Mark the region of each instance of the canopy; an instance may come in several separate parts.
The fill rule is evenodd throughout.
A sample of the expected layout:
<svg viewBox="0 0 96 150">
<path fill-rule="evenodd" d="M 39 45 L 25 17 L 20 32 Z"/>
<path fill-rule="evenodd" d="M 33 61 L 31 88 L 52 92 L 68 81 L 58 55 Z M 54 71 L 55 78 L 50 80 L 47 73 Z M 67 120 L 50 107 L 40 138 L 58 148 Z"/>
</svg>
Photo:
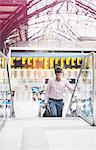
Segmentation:
<svg viewBox="0 0 96 150">
<path fill-rule="evenodd" d="M 33 57 L 31 58 L 36 57 L 40 57 L 51 58 L 49 57 L 62 58 L 60 57 L 69 58 L 67 57 L 72 58 L 81 58 L 88 57 L 92 54 L 91 53 L 87 54 L 88 53 L 69 53 L 55 52 L 24 52 L 26 53 L 22 52 L 17 53 L 19 52 L 14 52 L 10 55 L 13 57 Z"/>
</svg>

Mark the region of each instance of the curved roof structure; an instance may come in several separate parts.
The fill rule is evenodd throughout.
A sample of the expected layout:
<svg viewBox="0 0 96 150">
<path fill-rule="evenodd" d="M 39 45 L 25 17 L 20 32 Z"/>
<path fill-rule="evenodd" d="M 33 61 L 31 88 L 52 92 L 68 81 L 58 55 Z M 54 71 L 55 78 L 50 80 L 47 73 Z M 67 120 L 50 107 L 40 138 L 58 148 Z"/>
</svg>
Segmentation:
<svg viewBox="0 0 96 150">
<path fill-rule="evenodd" d="M 27 13 L 27 7 L 26 0 L 0 0 L 0 44 L 2 45 L 3 43 L 9 35 L 13 33 L 10 32 L 13 32 L 14 34 L 14 29 L 15 31 L 18 26 L 19 28 L 19 19 L 23 18 L 27 15 L 26 11 Z"/>
<path fill-rule="evenodd" d="M 37 40 L 43 38 L 47 39 L 54 38 L 67 40 L 72 41 L 76 40 L 81 41 L 87 40 L 88 41 L 92 41 L 96 40 L 96 0 L 1 0 L 0 3 L 0 35 L 1 33 L 0 43 L 3 44 L 6 39 L 9 43 L 13 44 L 12 43 L 24 40 Z"/>
</svg>

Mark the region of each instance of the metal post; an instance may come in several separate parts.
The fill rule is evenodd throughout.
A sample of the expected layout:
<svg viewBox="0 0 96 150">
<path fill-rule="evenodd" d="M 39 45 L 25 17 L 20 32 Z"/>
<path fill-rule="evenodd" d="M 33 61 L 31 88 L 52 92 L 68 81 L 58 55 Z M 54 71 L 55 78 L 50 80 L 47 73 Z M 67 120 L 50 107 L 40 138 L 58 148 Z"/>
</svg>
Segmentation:
<svg viewBox="0 0 96 150">
<path fill-rule="evenodd" d="M 95 77 L 95 54 L 96 53 L 92 52 L 92 61 L 93 75 L 93 80 L 92 78 L 93 82 L 93 120 L 92 125 L 95 126 L 96 126 L 96 100 L 95 89 L 96 91 L 95 80 L 96 80 Z"/>
<path fill-rule="evenodd" d="M 6 91 L 3 91 L 3 101 L 4 105 L 3 103 L 4 107 L 4 120 L 6 117 Z"/>
<path fill-rule="evenodd" d="M 9 71 L 8 63 L 6 63 L 7 71 L 8 78 L 9 88 L 11 96 L 11 102 L 10 113 L 10 117 L 15 117 L 14 105 L 12 93 L 11 86 L 10 78 Z"/>
</svg>

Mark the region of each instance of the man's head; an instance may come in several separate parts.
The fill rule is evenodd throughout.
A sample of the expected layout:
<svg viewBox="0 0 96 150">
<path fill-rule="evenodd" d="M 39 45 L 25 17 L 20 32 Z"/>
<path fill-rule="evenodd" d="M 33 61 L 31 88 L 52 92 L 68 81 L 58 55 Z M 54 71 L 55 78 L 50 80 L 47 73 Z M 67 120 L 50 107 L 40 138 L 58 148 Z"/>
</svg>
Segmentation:
<svg viewBox="0 0 96 150">
<path fill-rule="evenodd" d="M 56 66 L 55 69 L 56 80 L 60 81 L 61 79 L 62 72 L 62 68 L 60 66 Z"/>
</svg>

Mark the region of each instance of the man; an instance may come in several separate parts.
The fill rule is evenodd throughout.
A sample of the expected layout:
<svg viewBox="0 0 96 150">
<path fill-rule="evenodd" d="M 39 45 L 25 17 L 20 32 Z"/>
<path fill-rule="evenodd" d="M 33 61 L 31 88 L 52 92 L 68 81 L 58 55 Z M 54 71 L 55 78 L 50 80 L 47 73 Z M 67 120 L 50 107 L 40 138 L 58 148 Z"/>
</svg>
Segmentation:
<svg viewBox="0 0 96 150">
<path fill-rule="evenodd" d="M 45 100 L 47 101 L 46 104 L 46 105 L 49 104 L 49 107 L 51 112 L 51 116 L 54 117 L 62 117 L 63 108 L 64 104 L 63 100 L 65 89 L 66 91 L 66 87 L 71 91 L 73 91 L 73 89 L 69 82 L 70 81 L 65 80 L 67 79 L 62 79 L 62 68 L 60 66 L 56 66 L 55 69 L 55 76 L 56 76 L 55 78 L 50 80 L 48 83 L 48 85 L 45 92 Z"/>
</svg>

